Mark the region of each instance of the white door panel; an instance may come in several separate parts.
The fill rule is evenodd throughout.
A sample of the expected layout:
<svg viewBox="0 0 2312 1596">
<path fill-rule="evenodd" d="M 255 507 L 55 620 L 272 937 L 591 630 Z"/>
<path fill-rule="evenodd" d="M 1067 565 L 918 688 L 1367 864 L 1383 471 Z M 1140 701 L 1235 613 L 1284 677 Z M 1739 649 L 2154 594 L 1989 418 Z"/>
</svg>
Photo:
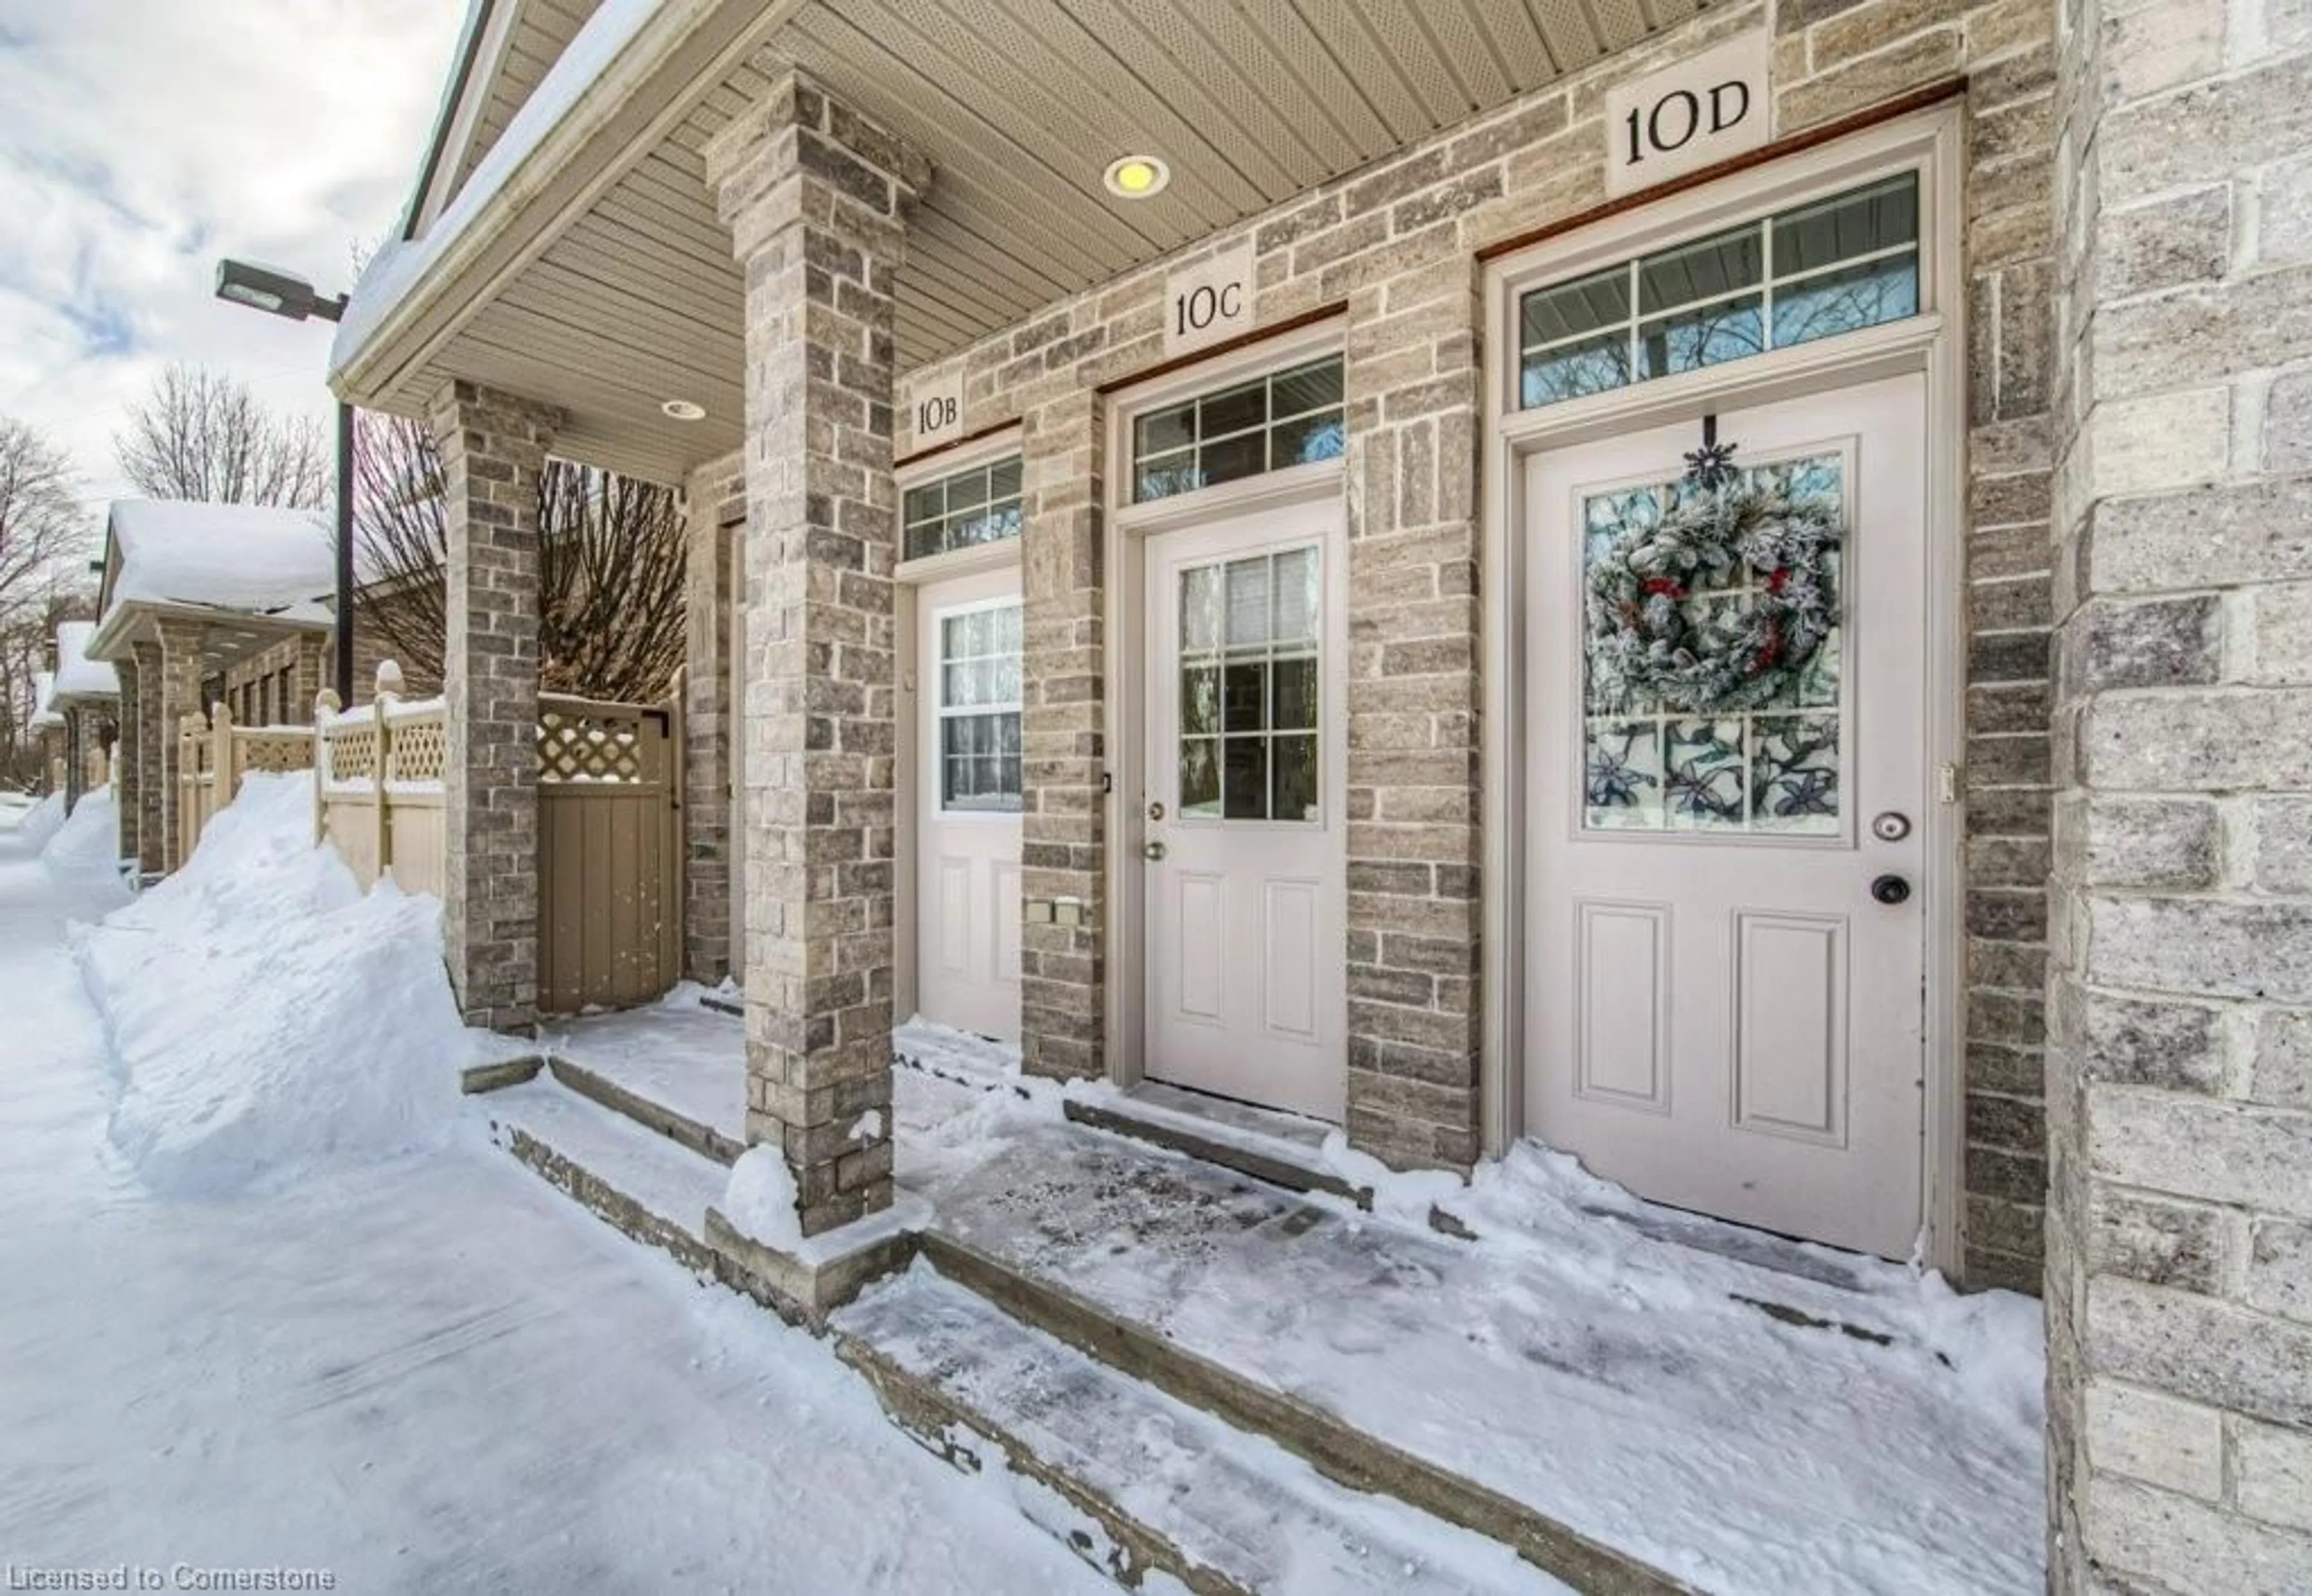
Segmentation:
<svg viewBox="0 0 2312 1596">
<path fill-rule="evenodd" d="M 1605 653 L 1587 650 L 1586 583 L 1618 530 L 1655 512 L 1695 441 L 1689 424 L 1537 455 L 1527 464 L 1528 777 L 1527 1129 L 1657 1201 L 1891 1257 L 1909 1252 L 1921 1225 L 1924 1037 L 1927 646 L 1923 379 L 1909 376 L 1719 416 L 1719 436 L 1738 443 L 1737 464 L 1841 504 L 1845 530 L 1835 557 L 1841 625 L 1798 679 L 1767 702 L 1732 713 L 1680 714 L 1633 690 Z M 1720 585 L 1669 593 L 1681 605 L 1733 604 L 1758 589 L 1738 573 Z M 1900 875 L 1914 890 L 1899 907 L 1873 900 L 1873 879 Z M 1883 812 L 1906 817 L 1908 835 L 1883 841 L 1870 822 Z"/>
<path fill-rule="evenodd" d="M 1008 1042 L 1020 1037 L 1020 851 L 1019 731 L 1019 577 L 1005 569 L 923 586 L 916 592 L 916 961 L 917 1010 L 929 1020 Z"/>
<path fill-rule="evenodd" d="M 1247 513 L 1151 539 L 1147 549 L 1152 643 L 1147 732 L 1149 978 L 1145 1073 L 1152 1078 L 1336 1121 L 1345 1113 L 1345 848 L 1342 509 L 1336 499 Z"/>
</svg>

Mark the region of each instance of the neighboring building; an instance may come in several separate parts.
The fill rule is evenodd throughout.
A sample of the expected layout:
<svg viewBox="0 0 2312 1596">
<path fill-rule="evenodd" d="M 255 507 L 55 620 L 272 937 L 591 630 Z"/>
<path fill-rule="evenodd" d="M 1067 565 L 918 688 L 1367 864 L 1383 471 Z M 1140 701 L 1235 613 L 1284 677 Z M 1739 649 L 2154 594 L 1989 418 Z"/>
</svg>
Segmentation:
<svg viewBox="0 0 2312 1596">
<path fill-rule="evenodd" d="M 48 706 L 64 723 L 64 789 L 67 809 L 76 807 L 83 794 L 109 783 L 119 719 L 119 685 L 112 665 L 90 654 L 94 623 L 75 620 L 58 626 L 56 640 L 57 661 Z"/>
<path fill-rule="evenodd" d="M 507 0 L 480 6 L 407 229 L 373 260 L 340 328 L 332 382 L 346 400 L 433 420 L 449 482 L 448 951 L 468 1014 L 517 1028 L 536 1010 L 536 479 L 547 451 L 688 488 L 695 519 L 687 726 L 690 974 L 740 977 L 749 1007 L 749 1137 L 784 1147 L 810 1235 L 889 1203 L 889 1030 L 911 1010 L 1020 1041 L 1030 1072 L 1172 1083 L 1314 1115 L 1393 1165 L 1459 1168 L 1535 1136 L 1660 1201 L 2046 1295 L 2054 1586 L 2299 1588 L 2312 1578 L 2312 1523 L 2285 1483 L 2312 1478 L 2312 654 L 2301 622 L 2312 405 L 2312 39 L 2286 8 L 1835 0 L 1580 8 L 1379 0 L 1203 7 L 1014 0 L 930 21 L 819 0 L 603 6 L 570 48 L 580 13 Z"/>
<path fill-rule="evenodd" d="M 116 794 L 123 858 L 135 858 L 147 878 L 174 870 L 183 853 L 176 821 L 179 735 L 185 719 L 221 702 L 243 724 L 309 724 L 323 677 L 333 622 L 331 609 L 317 597 L 334 586 L 334 562 L 328 525 L 314 511 L 171 501 L 118 501 L 109 513 L 96 623 L 89 651 L 118 671 L 121 740 Z"/>
</svg>

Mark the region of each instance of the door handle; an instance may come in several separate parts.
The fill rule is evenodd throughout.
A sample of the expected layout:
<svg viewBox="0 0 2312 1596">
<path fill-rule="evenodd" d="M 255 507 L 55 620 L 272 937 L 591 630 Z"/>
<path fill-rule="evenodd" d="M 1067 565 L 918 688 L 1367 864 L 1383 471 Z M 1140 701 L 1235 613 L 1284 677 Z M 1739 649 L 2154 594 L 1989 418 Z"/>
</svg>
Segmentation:
<svg viewBox="0 0 2312 1596">
<path fill-rule="evenodd" d="M 1167 855 L 1168 850 L 1165 843 L 1160 840 L 1152 840 L 1145 843 L 1141 850 L 1144 859 L 1152 862 L 1162 861 Z"/>
<path fill-rule="evenodd" d="M 1870 883 L 1870 891 L 1872 898 L 1879 904 L 1891 907 L 1904 904 L 1911 897 L 1912 888 L 1908 880 L 1899 874 L 1887 873 L 1878 877 Z"/>
</svg>

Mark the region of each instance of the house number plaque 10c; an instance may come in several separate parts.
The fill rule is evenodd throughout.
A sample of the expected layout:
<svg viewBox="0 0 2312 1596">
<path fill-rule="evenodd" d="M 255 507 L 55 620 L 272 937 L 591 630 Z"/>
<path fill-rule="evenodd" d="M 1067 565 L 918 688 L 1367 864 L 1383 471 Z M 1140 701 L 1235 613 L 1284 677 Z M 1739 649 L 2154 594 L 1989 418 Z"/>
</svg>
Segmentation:
<svg viewBox="0 0 2312 1596">
<path fill-rule="evenodd" d="M 1164 352 L 1167 357 L 1227 340 L 1248 331 L 1256 325 L 1256 259 L 1253 246 L 1248 240 L 1213 257 L 1169 274 L 1165 284 Z"/>
<path fill-rule="evenodd" d="M 1772 120 L 1768 88 L 1770 49 L 1766 35 L 1760 30 L 1611 92 L 1607 99 L 1608 156 L 1607 187 L 1609 197 L 1631 194 L 1759 147 L 1767 142 Z"/>
</svg>

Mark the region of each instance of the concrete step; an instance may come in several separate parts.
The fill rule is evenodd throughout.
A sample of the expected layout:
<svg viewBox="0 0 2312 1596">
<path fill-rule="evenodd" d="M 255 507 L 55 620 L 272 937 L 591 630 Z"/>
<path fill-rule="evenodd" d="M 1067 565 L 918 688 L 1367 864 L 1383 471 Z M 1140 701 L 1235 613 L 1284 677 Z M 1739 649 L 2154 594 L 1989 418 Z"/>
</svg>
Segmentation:
<svg viewBox="0 0 2312 1596">
<path fill-rule="evenodd" d="M 1246 1434 L 1024 1324 L 921 1264 L 833 1316 L 842 1356 L 868 1377 L 894 1418 L 932 1451 L 970 1473 L 998 1467 L 1044 1486 L 1064 1510 L 1037 1491 L 1020 1494 L 1023 1513 L 1127 1587 L 1158 1569 L 1198 1592 L 1551 1592 L 1566 1589 L 1502 1546 L 1389 1499 L 1341 1486 L 1265 1438 Z"/>
<path fill-rule="evenodd" d="M 1357 1492 L 1376 1494 L 1514 1549 L 1525 1561 L 1581 1591 L 1606 1596 L 1690 1596 L 1692 1587 L 1638 1558 L 1583 1535 L 1537 1509 L 1358 1429 L 1338 1416 L 1190 1351 L 1154 1328 L 1133 1322 L 1072 1292 L 1055 1280 L 1034 1274 L 936 1227 L 921 1237 L 921 1253 L 945 1278 L 973 1292 L 1012 1320 L 1229 1426 L 1265 1439 L 1309 1463 L 1318 1474 Z"/>
<path fill-rule="evenodd" d="M 1324 1165 L 1320 1126 L 1298 1117 L 1229 1102 L 1151 1083 L 1128 1092 L 1067 1100 L 1064 1109 L 1070 1120 L 1186 1154 L 1298 1193 L 1323 1192 L 1371 1210 L 1372 1189 L 1349 1181 Z"/>
<path fill-rule="evenodd" d="M 494 1139 L 526 1165 L 609 1223 L 703 1275 L 722 1276 L 721 1259 L 705 1237 L 705 1211 L 722 1199 L 728 1175 L 723 1165 L 637 1121 L 556 1083 L 536 1080 L 490 1092 L 482 1103 Z"/>
<path fill-rule="evenodd" d="M 606 1074 L 557 1053 L 548 1058 L 547 1067 L 556 1080 L 573 1091 L 697 1154 L 726 1167 L 734 1163 L 745 1150 L 743 1144 L 725 1132 L 665 1102 L 644 1095 Z"/>
</svg>

